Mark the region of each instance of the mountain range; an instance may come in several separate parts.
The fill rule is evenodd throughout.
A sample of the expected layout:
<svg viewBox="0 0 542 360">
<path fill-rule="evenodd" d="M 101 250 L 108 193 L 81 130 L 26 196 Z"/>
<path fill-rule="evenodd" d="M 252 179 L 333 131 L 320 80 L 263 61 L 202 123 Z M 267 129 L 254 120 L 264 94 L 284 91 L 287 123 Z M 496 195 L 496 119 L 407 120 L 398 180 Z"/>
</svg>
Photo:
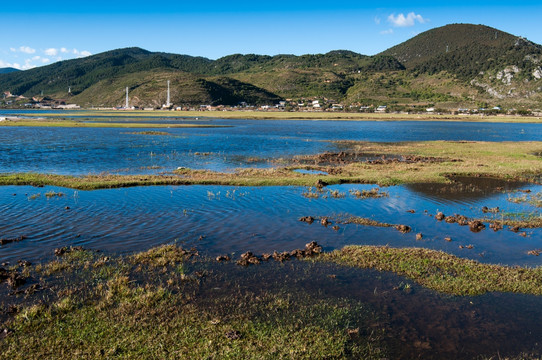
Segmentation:
<svg viewBox="0 0 542 360">
<path fill-rule="evenodd" d="M 272 104 L 285 99 L 300 101 L 319 98 L 350 105 L 424 106 L 428 105 L 450 108 L 476 106 L 539 107 L 542 100 L 542 46 L 522 38 L 484 25 L 452 24 L 430 30 L 374 56 L 368 56 L 345 50 L 332 51 L 325 54 L 305 55 L 249 55 L 236 54 L 213 60 L 202 57 L 148 51 L 138 48 L 118 49 L 83 58 L 64 61 L 24 71 L 0 71 L 0 91 L 30 97 L 42 94 L 52 99 L 62 99 L 84 106 L 120 106 L 124 105 L 125 87 L 129 88 L 131 105 L 158 107 L 166 102 L 168 79 L 171 84 L 171 102 L 177 105 L 219 104 L 236 105 L 241 102 L 257 105 Z"/>
</svg>

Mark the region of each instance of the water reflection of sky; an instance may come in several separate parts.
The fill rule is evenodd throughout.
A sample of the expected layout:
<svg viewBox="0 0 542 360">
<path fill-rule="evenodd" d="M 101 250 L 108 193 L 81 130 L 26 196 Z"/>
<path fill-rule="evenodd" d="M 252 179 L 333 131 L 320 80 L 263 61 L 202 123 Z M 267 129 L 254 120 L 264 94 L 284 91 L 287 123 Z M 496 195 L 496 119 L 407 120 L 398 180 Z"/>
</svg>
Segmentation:
<svg viewBox="0 0 542 360">
<path fill-rule="evenodd" d="M 0 236 L 6 238 L 27 236 L 26 240 L 0 247 L 0 258 L 15 260 L 21 258 L 35 259 L 52 256 L 53 248 L 68 245 L 82 245 L 90 248 L 123 253 L 146 249 L 159 244 L 176 242 L 212 255 L 250 250 L 257 253 L 290 250 L 303 247 L 309 241 L 316 240 L 329 250 L 352 244 L 363 244 L 417 247 L 436 249 L 484 262 L 526 265 L 540 265 L 540 257 L 527 255 L 527 251 L 542 248 L 542 233 L 540 229 L 527 230 L 527 238 L 505 229 L 497 232 L 487 229 L 479 233 L 472 233 L 467 226 L 437 221 L 431 216 L 442 210 L 446 215 L 460 214 L 473 218 L 484 217 L 481 206 L 498 207 L 505 213 L 539 213 L 539 209 L 527 204 L 514 204 L 506 199 L 519 193 L 493 192 L 453 201 L 400 186 L 384 188 L 390 197 L 377 199 L 358 199 L 348 191 L 359 189 L 369 190 L 372 186 L 348 184 L 328 187 L 344 194 L 344 198 L 331 198 L 325 190 L 319 199 L 308 199 L 301 194 L 308 189 L 297 187 L 279 187 L 245 188 L 210 186 L 172 186 L 142 187 L 92 191 L 88 192 L 51 187 L 40 188 L 8 186 L 0 187 Z M 342 224 L 337 232 L 316 222 L 311 225 L 298 221 L 300 217 L 309 215 L 319 217 L 343 218 L 351 215 L 369 218 L 382 222 L 412 226 L 412 233 L 402 234 L 392 228 L 381 228 Z M 47 198 L 45 194 L 51 190 L 64 193 L 62 197 Z M 534 192 L 542 192 L 542 186 L 528 186 Z M 416 232 L 424 234 L 421 241 L 415 241 Z M 474 249 L 460 249 L 459 245 L 473 245 Z M 450 235 L 452 242 L 444 241 Z M 406 211 L 414 209 L 414 214 Z"/>
<path fill-rule="evenodd" d="M 219 128 L 179 128 L 157 129 L 171 135 L 141 135 L 133 133 L 151 129 L 88 128 L 28 128 L 2 127 L 0 134 L 0 172 L 38 172 L 68 174 L 108 173 L 136 174 L 157 173 L 174 170 L 179 167 L 202 168 L 220 171 L 231 171 L 238 167 L 263 167 L 272 166 L 268 159 L 285 158 L 297 155 L 306 155 L 337 150 L 337 146 L 328 140 L 349 140 L 387 142 L 437 140 L 528 141 L 542 141 L 542 133 L 539 124 L 470 123 L 445 122 L 311 121 L 235 120 L 212 119 L 208 120 L 190 120 L 144 119 L 145 122 L 180 123 L 199 123 L 231 126 Z M 128 121 L 118 118 L 114 121 Z"/>
</svg>

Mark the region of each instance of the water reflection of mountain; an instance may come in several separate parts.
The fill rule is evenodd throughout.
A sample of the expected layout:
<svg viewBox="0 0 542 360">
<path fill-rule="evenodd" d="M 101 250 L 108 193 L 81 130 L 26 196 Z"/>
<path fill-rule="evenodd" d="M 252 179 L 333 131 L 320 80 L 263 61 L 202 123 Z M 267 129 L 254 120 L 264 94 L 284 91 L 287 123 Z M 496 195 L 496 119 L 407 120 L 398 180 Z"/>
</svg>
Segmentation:
<svg viewBox="0 0 542 360">
<path fill-rule="evenodd" d="M 487 198 L 494 194 L 499 193 L 513 191 L 524 187 L 529 184 L 525 182 L 509 181 L 501 179 L 482 177 L 454 177 L 451 183 L 447 184 L 435 183 L 427 183 L 413 184 L 405 185 L 408 189 L 421 194 L 428 198 L 431 198 L 439 201 L 472 203 Z"/>
</svg>

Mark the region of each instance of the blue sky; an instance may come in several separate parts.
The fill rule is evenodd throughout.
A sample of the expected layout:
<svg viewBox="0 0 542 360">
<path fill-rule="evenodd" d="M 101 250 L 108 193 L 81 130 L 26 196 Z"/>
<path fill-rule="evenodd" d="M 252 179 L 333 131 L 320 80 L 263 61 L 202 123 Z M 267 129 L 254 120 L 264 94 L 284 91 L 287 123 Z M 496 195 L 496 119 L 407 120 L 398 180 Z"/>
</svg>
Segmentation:
<svg viewBox="0 0 542 360">
<path fill-rule="evenodd" d="M 523 36 L 537 43 L 542 43 L 542 34 L 539 23 L 542 12 L 542 3 L 538 1 L 523 1 L 519 4 L 508 1 L 458 1 L 434 5 L 434 1 L 389 1 L 380 3 L 357 1 L 288 1 L 280 0 L 272 2 L 238 1 L 168 1 L 153 2 L 102 0 L 95 0 L 89 3 L 53 0 L 45 2 L 31 0 L 23 2 L 11 1 L 0 6 L 0 21 L 3 31 L 0 41 L 0 68 L 10 66 L 24 69 L 51 64 L 56 61 L 86 56 L 113 49 L 134 46 L 149 50 L 208 57 L 214 59 L 234 53 L 279 54 L 305 54 L 324 53 L 332 50 L 345 49 L 368 55 L 375 54 L 429 29 L 452 23 L 471 23 L 488 25 L 519 36 Z"/>
</svg>

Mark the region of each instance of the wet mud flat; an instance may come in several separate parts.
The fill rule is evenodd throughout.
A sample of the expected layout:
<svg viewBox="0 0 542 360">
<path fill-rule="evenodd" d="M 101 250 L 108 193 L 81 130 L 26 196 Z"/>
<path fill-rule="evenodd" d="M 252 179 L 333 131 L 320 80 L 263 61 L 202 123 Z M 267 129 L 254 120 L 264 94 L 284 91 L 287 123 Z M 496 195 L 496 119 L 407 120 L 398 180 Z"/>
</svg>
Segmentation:
<svg viewBox="0 0 542 360">
<path fill-rule="evenodd" d="M 85 353 L 90 356 L 132 356 L 142 349 L 133 340 L 139 339 L 143 348 L 151 343 L 160 344 L 162 351 L 150 345 L 149 354 L 165 357 L 193 352 L 199 357 L 235 355 L 249 358 L 270 355 L 300 358 L 401 358 L 464 359 L 502 357 L 538 359 L 542 352 L 540 319 L 542 315 L 542 298 L 528 295 L 493 293 L 472 297 L 443 295 L 419 286 L 405 278 L 386 272 L 359 269 L 306 259 L 273 260 L 247 266 L 235 263 L 243 256 L 239 255 L 228 261 L 212 259 L 199 255 L 198 251 L 165 246 L 121 258 L 79 248 L 67 248 L 59 252 L 56 261 L 43 264 L 20 266 L 17 270 L 27 280 L 22 285 L 0 283 L 1 328 L 0 349 L 14 358 L 24 358 L 31 354 L 57 358 Z M 91 334 L 109 323 L 99 313 L 114 317 L 116 335 L 109 333 L 107 341 Z M 182 325 L 183 332 L 172 336 Z M 163 326 L 170 330 L 162 333 Z M 56 331 L 55 326 L 66 330 Z"/>
</svg>

